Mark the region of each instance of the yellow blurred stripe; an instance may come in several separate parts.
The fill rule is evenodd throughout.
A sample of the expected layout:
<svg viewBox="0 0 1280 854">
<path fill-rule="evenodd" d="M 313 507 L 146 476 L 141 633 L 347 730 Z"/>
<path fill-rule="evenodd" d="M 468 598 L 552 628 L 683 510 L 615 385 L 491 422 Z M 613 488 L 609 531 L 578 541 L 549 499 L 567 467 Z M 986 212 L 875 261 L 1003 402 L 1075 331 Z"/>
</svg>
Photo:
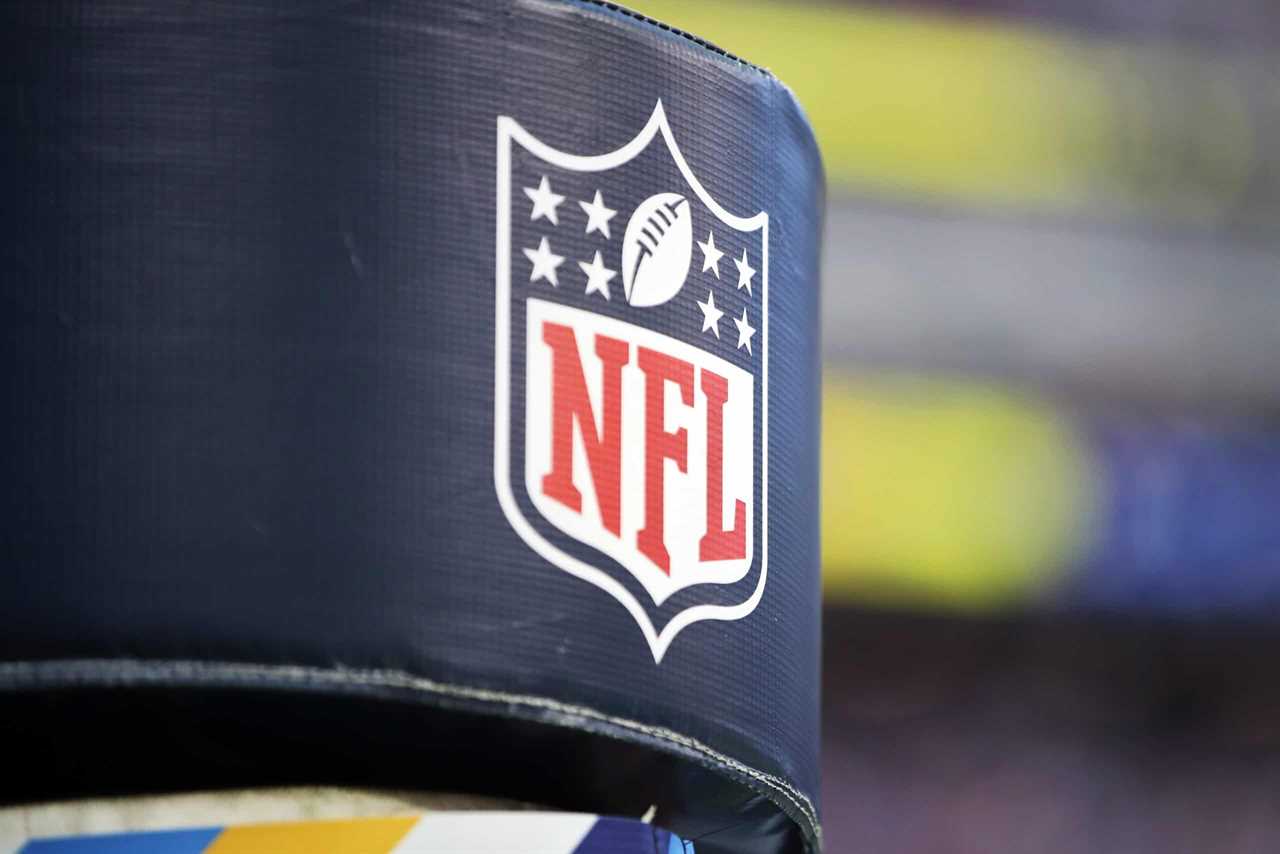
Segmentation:
<svg viewBox="0 0 1280 854">
<path fill-rule="evenodd" d="M 824 398 L 823 481 L 823 560 L 825 593 L 828 599 L 900 606 L 922 606 L 972 612 L 996 611 L 1040 592 L 1085 545 L 1094 499 L 1088 454 L 1070 425 L 1042 401 L 984 385 L 914 379 L 856 379 L 828 376 Z"/>
<path fill-rule="evenodd" d="M 774 72 L 794 90 L 812 121 L 833 185 L 876 195 L 923 197 L 944 203 L 1037 209 L 1200 223 L 1218 221 L 1231 214 L 1259 161 L 1252 118 L 1233 73 L 1207 50 L 1169 43 L 1075 36 L 983 18 L 866 8 L 851 4 L 825 5 L 734 0 L 638 0 L 633 5 L 642 12 L 707 39 Z"/>
<path fill-rule="evenodd" d="M 204 854 L 313 854 L 320 851 L 329 854 L 386 854 L 418 821 L 418 817 L 394 817 L 278 823 L 225 828 Z"/>
</svg>

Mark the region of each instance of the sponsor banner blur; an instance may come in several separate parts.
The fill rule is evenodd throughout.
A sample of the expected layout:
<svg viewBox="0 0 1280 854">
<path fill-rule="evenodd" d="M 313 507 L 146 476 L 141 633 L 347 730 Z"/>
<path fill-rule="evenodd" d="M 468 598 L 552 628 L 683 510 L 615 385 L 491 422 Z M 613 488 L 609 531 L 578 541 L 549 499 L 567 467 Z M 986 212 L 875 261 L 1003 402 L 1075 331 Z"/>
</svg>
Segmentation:
<svg viewBox="0 0 1280 854">
<path fill-rule="evenodd" d="M 1280 596 L 1280 435 L 1261 423 L 1077 411 L 1032 393 L 989 383 L 913 378 L 852 379 L 829 376 L 824 406 L 824 584 L 828 600 L 886 607 L 980 613 L 1043 608 L 1182 616 L 1264 616 Z"/>
</svg>

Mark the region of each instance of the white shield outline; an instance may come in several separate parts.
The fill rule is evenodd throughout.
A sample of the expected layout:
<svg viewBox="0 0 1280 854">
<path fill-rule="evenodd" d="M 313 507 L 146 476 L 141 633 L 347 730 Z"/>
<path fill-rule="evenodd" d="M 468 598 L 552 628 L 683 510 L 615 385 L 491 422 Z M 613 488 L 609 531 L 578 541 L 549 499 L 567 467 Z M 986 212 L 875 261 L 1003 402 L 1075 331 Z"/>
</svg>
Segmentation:
<svg viewBox="0 0 1280 854">
<path fill-rule="evenodd" d="M 769 357 L 768 334 L 768 215 L 764 210 L 749 218 L 734 216 L 715 201 L 693 174 L 677 145 L 659 99 L 645 127 L 630 142 L 609 153 L 588 156 L 566 153 L 539 141 L 510 116 L 497 117 L 497 168 L 495 392 L 494 477 L 499 504 L 516 533 L 540 556 L 565 571 L 604 590 L 622 604 L 637 622 L 652 652 L 655 664 L 660 663 L 675 636 L 688 625 L 705 620 L 735 621 L 751 614 L 762 598 L 767 576 L 768 540 L 768 363 Z M 511 143 L 515 142 L 545 162 L 574 172 L 597 172 L 620 167 L 644 151 L 659 132 L 681 174 L 701 202 L 724 224 L 741 232 L 762 231 L 761 328 L 762 343 L 761 380 L 762 405 L 761 426 L 761 499 L 760 576 L 750 598 L 736 605 L 697 605 L 678 613 L 659 632 L 638 600 L 621 583 L 597 567 L 568 554 L 542 536 L 522 514 L 510 484 L 510 301 L 511 297 L 510 220 Z"/>
</svg>

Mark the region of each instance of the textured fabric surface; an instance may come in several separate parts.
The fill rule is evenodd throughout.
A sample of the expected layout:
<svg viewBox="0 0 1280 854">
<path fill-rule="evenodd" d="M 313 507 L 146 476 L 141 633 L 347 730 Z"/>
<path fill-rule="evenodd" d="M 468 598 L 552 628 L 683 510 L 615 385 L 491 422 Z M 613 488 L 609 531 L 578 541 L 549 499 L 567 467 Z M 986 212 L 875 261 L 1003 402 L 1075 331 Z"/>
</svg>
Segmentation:
<svg viewBox="0 0 1280 854">
<path fill-rule="evenodd" d="M 379 727 L 379 708 L 415 706 L 484 717 L 471 759 L 501 776 L 552 727 L 504 729 L 515 718 L 584 732 L 571 768 L 543 799 L 608 813 L 610 751 L 659 757 L 627 781 L 629 799 L 674 814 L 667 826 L 687 837 L 712 832 L 699 852 L 818 846 L 817 274 L 823 181 L 811 132 L 789 92 L 767 73 L 621 9 L 585 2 L 64 2 L 3 7 L 10 119 L 1 134 L 4 199 L 0 249 L 5 413 L 0 441 L 0 686 L 29 734 L 59 699 L 129 685 L 148 703 L 158 688 L 188 689 L 233 711 L 237 689 L 359 698 L 334 703 L 334 727 L 364 734 Z M 495 497 L 495 126 L 506 115 L 551 147 L 589 154 L 617 150 L 646 126 L 659 100 L 691 173 L 734 216 L 768 212 L 768 582 L 749 616 L 688 624 L 657 663 L 636 622 L 613 597 L 552 565 L 517 536 Z M 144 719 L 145 709 L 124 707 L 85 726 Z M 448 769 L 422 768 L 410 783 L 427 788 Z M 581 216 L 573 197 L 559 210 Z M 167 711 L 195 715 L 194 702 Z"/>
</svg>

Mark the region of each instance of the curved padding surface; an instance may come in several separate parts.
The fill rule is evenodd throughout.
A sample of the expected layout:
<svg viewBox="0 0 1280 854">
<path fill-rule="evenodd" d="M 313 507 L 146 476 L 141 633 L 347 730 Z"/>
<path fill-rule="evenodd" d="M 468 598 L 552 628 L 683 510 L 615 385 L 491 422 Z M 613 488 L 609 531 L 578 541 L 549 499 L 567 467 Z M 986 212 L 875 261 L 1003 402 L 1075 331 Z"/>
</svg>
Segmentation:
<svg viewBox="0 0 1280 854">
<path fill-rule="evenodd" d="M 557 0 L 510 2 L 55 2 L 5 6 L 7 104 L 1 240 L 4 420 L 0 432 L 0 723 L 18 752 L 2 793 L 7 800 L 274 782 L 340 782 L 474 791 L 598 813 L 637 814 L 656 804 L 657 821 L 708 851 L 771 852 L 818 848 L 817 277 L 823 179 L 812 135 L 790 93 L 766 72 L 611 4 Z"/>
</svg>

